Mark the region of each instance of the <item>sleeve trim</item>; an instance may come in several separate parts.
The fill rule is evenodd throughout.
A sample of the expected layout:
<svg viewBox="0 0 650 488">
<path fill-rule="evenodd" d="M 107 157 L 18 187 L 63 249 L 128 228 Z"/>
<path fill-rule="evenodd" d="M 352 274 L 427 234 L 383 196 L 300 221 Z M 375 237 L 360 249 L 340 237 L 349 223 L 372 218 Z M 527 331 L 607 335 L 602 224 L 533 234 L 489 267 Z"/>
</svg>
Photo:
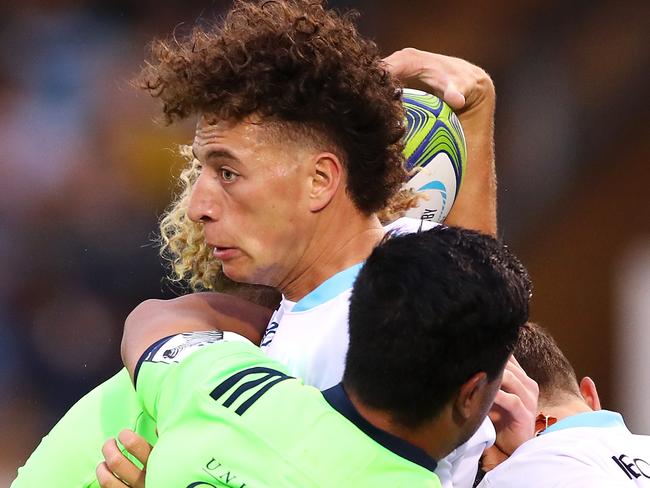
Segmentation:
<svg viewBox="0 0 650 488">
<path fill-rule="evenodd" d="M 143 362 L 148 358 L 153 356 L 157 352 L 160 347 L 170 339 L 179 334 L 172 334 L 158 340 L 148 347 L 143 353 L 140 357 L 138 361 L 134 370 L 133 377 L 134 388 L 137 390 L 137 380 L 139 372 Z"/>
</svg>

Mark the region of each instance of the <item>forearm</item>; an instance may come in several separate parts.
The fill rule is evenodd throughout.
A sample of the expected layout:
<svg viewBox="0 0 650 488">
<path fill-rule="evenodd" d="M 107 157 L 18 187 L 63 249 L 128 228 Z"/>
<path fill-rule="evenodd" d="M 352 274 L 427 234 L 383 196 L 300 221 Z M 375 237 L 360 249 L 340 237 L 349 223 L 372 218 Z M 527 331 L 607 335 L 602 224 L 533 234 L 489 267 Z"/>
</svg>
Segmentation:
<svg viewBox="0 0 650 488">
<path fill-rule="evenodd" d="M 496 183 L 494 142 L 495 91 L 491 80 L 486 73 L 478 82 L 480 96 L 471 101 L 472 106 L 468 105 L 468 110 L 460 112 L 459 116 L 466 138 L 468 159 L 466 173 L 458 196 L 451 211 L 446 220 L 446 224 L 459 226 L 476 230 L 492 235 L 497 234 Z"/>
<path fill-rule="evenodd" d="M 415 79 L 426 84 L 432 92 L 446 101 L 459 117 L 466 137 L 468 159 L 465 173 L 460 191 L 446 220 L 448 224 L 476 230 L 495 236 L 497 230 L 496 215 L 496 186 L 494 144 L 494 127 L 495 93 L 494 86 L 488 74 L 481 68 L 461 59 L 423 51 L 411 48 L 407 48 L 396 52 L 385 59 L 387 67 L 392 74 L 403 81 Z"/>
<path fill-rule="evenodd" d="M 170 300 L 147 300 L 136 307 L 126 319 L 121 351 L 124 363 L 132 376 L 139 358 L 149 346 L 164 337 L 179 333 L 212 330 L 218 329 L 237 333 L 258 344 L 269 320 L 272 311 L 237 297 L 212 292 L 208 293 L 197 293 Z"/>
</svg>

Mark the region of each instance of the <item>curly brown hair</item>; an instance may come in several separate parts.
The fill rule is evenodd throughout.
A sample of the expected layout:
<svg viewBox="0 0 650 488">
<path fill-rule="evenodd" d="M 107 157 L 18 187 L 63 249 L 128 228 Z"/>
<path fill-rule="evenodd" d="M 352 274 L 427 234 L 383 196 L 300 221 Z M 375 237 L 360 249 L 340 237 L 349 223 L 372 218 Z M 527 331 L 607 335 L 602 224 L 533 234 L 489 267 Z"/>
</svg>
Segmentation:
<svg viewBox="0 0 650 488">
<path fill-rule="evenodd" d="M 136 81 L 138 85 L 163 102 L 163 113 L 168 123 L 199 113 L 209 114 L 220 120 L 240 121 L 251 115 L 273 122 L 286 123 L 304 128 L 308 133 L 320 133 L 324 140 L 333 142 L 347 169 L 347 191 L 355 205 L 366 215 L 384 208 L 406 179 L 401 150 L 404 131 L 404 110 L 400 101 L 400 87 L 383 66 L 376 44 L 360 36 L 354 24 L 355 13 L 340 14 L 324 7 L 324 1 L 306 0 L 236 1 L 224 20 L 208 29 L 196 27 L 185 40 L 155 41 L 152 46 L 152 57 Z"/>
</svg>

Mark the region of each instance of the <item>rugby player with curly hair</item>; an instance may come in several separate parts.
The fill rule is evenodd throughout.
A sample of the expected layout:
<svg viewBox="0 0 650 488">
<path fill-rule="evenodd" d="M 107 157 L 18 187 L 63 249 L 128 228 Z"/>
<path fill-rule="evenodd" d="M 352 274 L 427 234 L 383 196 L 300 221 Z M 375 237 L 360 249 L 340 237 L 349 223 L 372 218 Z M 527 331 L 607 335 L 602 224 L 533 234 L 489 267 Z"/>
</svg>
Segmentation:
<svg viewBox="0 0 650 488">
<path fill-rule="evenodd" d="M 178 279 L 187 279 L 194 288 L 221 290 L 225 282 L 221 275 L 237 282 L 279 289 L 284 298 L 266 327 L 262 347 L 268 355 L 286 364 L 291 372 L 323 390 L 340 382 L 347 345 L 347 301 L 359 267 L 386 233 L 377 212 L 403 204 L 399 190 L 406 176 L 400 146 L 404 128 L 399 79 L 420 78 L 457 110 L 467 136 L 469 160 L 465 183 L 446 222 L 496 234 L 496 213 L 493 138 L 494 88 L 486 72 L 462 60 L 410 49 L 401 50 L 382 61 L 376 45 L 358 34 L 351 15 L 341 15 L 314 1 L 287 0 L 258 2 L 237 1 L 223 22 L 209 28 L 196 28 L 186 40 L 159 41 L 153 44 L 152 57 L 139 78 L 140 86 L 162 101 L 164 117 L 170 122 L 194 115 L 198 118 L 192 161 L 182 178 L 187 186 L 160 225 L 165 249 Z M 225 328 L 213 320 L 209 294 L 195 294 L 168 302 L 148 301 L 137 308 L 142 321 L 185 320 Z M 472 441 L 439 466 L 442 482 L 463 486 L 474 474 L 480 453 L 495 437 L 487 423 Z M 129 378 L 122 372 L 114 379 L 109 400 L 101 391 L 91 393 L 93 408 L 76 406 L 84 415 L 76 424 L 93 423 L 92 419 L 115 402 L 129 403 L 121 393 Z M 134 427 L 153 440 L 153 432 L 134 403 L 124 427 Z M 119 406 L 109 409 L 111 421 L 86 432 L 112 432 L 119 416 Z M 417 230 L 421 222 L 398 218 L 388 229 Z M 58 444 L 54 437 L 44 440 L 42 453 Z M 25 477 L 39 457 L 38 450 L 23 471 Z M 235 286 L 234 290 L 257 295 L 256 288 Z"/>
</svg>

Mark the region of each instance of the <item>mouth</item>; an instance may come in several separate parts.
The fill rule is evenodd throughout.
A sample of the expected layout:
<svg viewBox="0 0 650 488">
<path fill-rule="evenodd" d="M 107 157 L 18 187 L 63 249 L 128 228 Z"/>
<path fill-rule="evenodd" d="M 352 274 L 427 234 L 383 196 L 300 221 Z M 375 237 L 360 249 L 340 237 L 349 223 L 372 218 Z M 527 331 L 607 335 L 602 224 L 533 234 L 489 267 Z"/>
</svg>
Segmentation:
<svg viewBox="0 0 650 488">
<path fill-rule="evenodd" d="M 232 259 L 238 255 L 240 251 L 234 247 L 227 247 L 213 246 L 213 254 L 215 258 L 223 262 Z"/>
</svg>

